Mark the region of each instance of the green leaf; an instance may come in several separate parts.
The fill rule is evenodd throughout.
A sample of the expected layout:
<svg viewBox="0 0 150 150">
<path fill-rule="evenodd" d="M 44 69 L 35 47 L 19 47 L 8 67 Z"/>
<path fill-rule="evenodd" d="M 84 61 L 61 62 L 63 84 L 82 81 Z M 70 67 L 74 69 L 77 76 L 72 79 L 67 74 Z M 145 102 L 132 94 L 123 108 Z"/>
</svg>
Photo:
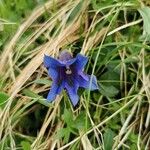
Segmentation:
<svg viewBox="0 0 150 150">
<path fill-rule="evenodd" d="M 111 129 L 107 129 L 105 133 L 104 134 L 104 149 L 107 150 L 111 150 L 113 145 L 113 139 L 115 135 L 115 134 Z"/>
<path fill-rule="evenodd" d="M 7 101 L 9 97 L 9 95 L 3 92 L 0 92 L 0 107 L 2 107 L 2 109 L 5 105 L 5 101 Z"/>
<path fill-rule="evenodd" d="M 131 132 L 129 136 L 129 138 L 132 143 L 136 143 L 138 139 L 138 135 L 132 132 Z"/>
<path fill-rule="evenodd" d="M 105 1 L 92 0 L 91 3 L 94 10 L 97 10 L 103 7 L 109 6 L 113 4 L 112 3 L 115 1 L 111 1 L 103 0 Z"/>
<path fill-rule="evenodd" d="M 120 84 L 120 73 L 119 75 L 120 70 L 118 69 L 119 70 L 115 69 L 114 71 L 114 68 L 115 64 L 112 64 L 107 67 L 108 71 L 106 72 L 102 75 L 101 74 L 100 80 L 102 84 L 103 82 L 103 85 L 108 86 L 114 86 L 119 88 Z"/>
<path fill-rule="evenodd" d="M 23 150 L 31 150 L 31 148 L 30 143 L 26 141 L 22 141 L 21 144 Z"/>
<path fill-rule="evenodd" d="M 73 116 L 70 110 L 65 109 L 64 112 L 63 116 L 64 120 L 70 128 L 71 127 L 74 125 Z"/>
<path fill-rule="evenodd" d="M 75 142 L 75 143 L 71 145 L 70 150 L 75 150 L 80 149 L 79 146 L 80 145 L 79 142 Z"/>
<path fill-rule="evenodd" d="M 70 131 L 69 128 L 63 128 L 59 130 L 58 129 L 56 136 L 57 140 L 58 139 L 64 138 L 64 142 L 67 143 L 69 139 L 70 135 Z"/>
<path fill-rule="evenodd" d="M 74 7 L 69 17 L 68 18 L 67 23 L 69 23 L 75 19 L 75 17 L 77 17 L 80 13 L 82 9 L 82 5 L 84 1 L 82 0 L 75 6 L 77 7 Z"/>
<path fill-rule="evenodd" d="M 67 132 L 67 128 L 63 128 L 58 130 L 56 135 L 55 138 L 59 139 L 63 138 L 66 134 Z"/>
<path fill-rule="evenodd" d="M 148 7 L 144 7 L 140 9 L 139 10 L 139 11 L 143 19 L 144 25 L 143 24 L 144 31 L 148 34 L 150 34 L 150 8 Z"/>
<path fill-rule="evenodd" d="M 34 83 L 47 85 L 51 85 L 52 81 L 47 79 L 38 79 L 34 81 L 32 82 Z"/>
<path fill-rule="evenodd" d="M 119 92 L 119 90 L 113 86 L 106 86 L 102 84 L 101 85 L 101 93 L 105 96 L 112 97 L 116 96 Z"/>
<path fill-rule="evenodd" d="M 23 94 L 24 94 L 29 97 L 35 98 L 39 98 L 40 96 L 29 89 L 25 89 L 23 90 Z"/>
<path fill-rule="evenodd" d="M 86 123 L 86 116 L 85 112 L 81 111 L 83 112 L 80 112 L 80 113 L 77 117 L 74 122 L 74 126 L 79 130 L 82 131 L 86 130 L 85 121 Z M 90 127 L 89 120 L 88 120 L 87 124 L 88 122 L 88 129 Z"/>
<path fill-rule="evenodd" d="M 48 107 L 52 107 L 52 104 L 48 102 L 45 100 L 44 99 L 44 98 L 36 93 L 35 93 L 29 89 L 24 89 L 23 92 L 23 94 L 26 94 L 24 95 L 32 98 L 37 99 L 37 100 L 39 103 Z"/>
</svg>

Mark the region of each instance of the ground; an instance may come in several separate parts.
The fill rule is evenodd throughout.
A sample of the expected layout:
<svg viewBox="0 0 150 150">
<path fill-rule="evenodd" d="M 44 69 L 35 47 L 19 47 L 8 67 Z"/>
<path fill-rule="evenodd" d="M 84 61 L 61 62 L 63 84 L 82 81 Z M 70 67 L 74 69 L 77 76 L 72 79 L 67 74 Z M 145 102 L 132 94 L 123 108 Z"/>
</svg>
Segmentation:
<svg viewBox="0 0 150 150">
<path fill-rule="evenodd" d="M 119 150 L 124 150 L 128 149 L 135 150 L 146 150 L 150 149 L 150 51 L 150 10 L 148 2 L 137 0 L 126 1 L 118 0 L 112 1 L 102 0 L 98 1 L 94 0 L 78 0 L 74 1 L 66 0 L 17 0 L 1 0 L 0 3 L 0 121 L 0 149 L 3 150 L 52 150 L 56 149 L 60 150 L 67 149 L 75 150 L 79 149 L 88 150 Z M 47 94 L 51 88 L 52 80 L 43 64 L 44 54 L 49 55 L 54 58 L 58 58 L 59 52 L 65 49 L 69 50 L 74 57 L 79 53 L 89 58 L 84 71 L 89 74 L 94 74 L 97 78 L 100 89 L 91 91 L 81 88 L 77 91 L 80 98 L 78 105 L 73 107 L 65 90 L 51 103 L 46 100 Z"/>
</svg>

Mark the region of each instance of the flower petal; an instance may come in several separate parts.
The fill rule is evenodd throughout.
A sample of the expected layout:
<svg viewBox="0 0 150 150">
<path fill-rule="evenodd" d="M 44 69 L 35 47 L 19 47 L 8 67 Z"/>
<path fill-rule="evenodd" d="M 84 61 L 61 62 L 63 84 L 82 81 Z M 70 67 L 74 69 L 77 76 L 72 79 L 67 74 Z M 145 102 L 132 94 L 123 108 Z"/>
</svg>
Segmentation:
<svg viewBox="0 0 150 150">
<path fill-rule="evenodd" d="M 57 59 L 53 58 L 50 56 L 44 55 L 44 66 L 47 68 L 52 67 L 53 68 L 59 66 L 63 66 Z"/>
<path fill-rule="evenodd" d="M 58 68 L 54 68 L 50 67 L 49 69 L 48 67 L 48 74 L 53 80 L 57 80 L 59 75 Z"/>
<path fill-rule="evenodd" d="M 66 63 L 66 66 L 69 66 L 73 64 L 76 60 L 76 58 L 72 58 L 74 59 L 71 59 L 67 61 L 66 61 L 65 65 Z"/>
<path fill-rule="evenodd" d="M 61 85 L 56 84 L 58 83 L 53 82 L 50 90 L 47 97 L 47 100 L 50 102 L 54 101 L 57 95 L 60 94 L 60 93 L 64 87 L 64 86 L 63 82 Z"/>
<path fill-rule="evenodd" d="M 74 105 L 72 106 L 76 106 L 79 100 L 79 96 L 78 96 L 77 92 L 79 85 L 78 83 L 74 83 L 74 86 L 69 86 L 68 82 L 67 84 L 66 82 L 65 87 L 66 89 L 72 104 Z"/>
<path fill-rule="evenodd" d="M 86 88 L 90 90 L 95 90 L 99 89 L 98 85 L 97 84 L 97 80 L 95 76 L 93 75 L 89 76 L 91 75 L 88 75 L 89 78 L 88 81 L 83 78 L 84 77 L 79 76 L 78 83 L 79 81 L 79 86 L 85 88 Z M 92 80 L 92 81 L 91 82 L 91 80 Z"/>
<path fill-rule="evenodd" d="M 78 74 L 79 75 L 84 79 L 87 81 L 89 80 L 89 75 L 85 74 L 83 71 L 79 71 Z"/>
<path fill-rule="evenodd" d="M 58 84 L 57 82 L 58 87 L 57 94 L 60 94 L 62 90 L 63 90 L 65 86 L 65 82 L 63 80 L 62 83 Z"/>
<path fill-rule="evenodd" d="M 83 70 L 83 69 L 87 63 L 88 62 L 88 58 L 87 57 L 80 54 L 77 54 L 76 59 L 77 59 L 76 64 L 77 71 L 78 70 Z"/>
<path fill-rule="evenodd" d="M 74 58 L 69 60 L 63 61 L 59 60 L 59 61 L 62 65 L 63 66 L 67 66 L 68 67 L 73 64 L 76 60 L 76 58 Z"/>
</svg>

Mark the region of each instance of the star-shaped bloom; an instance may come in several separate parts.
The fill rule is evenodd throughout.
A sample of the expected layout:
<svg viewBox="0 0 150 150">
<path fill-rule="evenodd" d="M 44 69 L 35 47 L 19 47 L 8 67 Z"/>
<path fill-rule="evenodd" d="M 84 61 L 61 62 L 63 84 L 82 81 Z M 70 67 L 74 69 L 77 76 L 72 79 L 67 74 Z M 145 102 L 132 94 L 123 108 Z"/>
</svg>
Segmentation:
<svg viewBox="0 0 150 150">
<path fill-rule="evenodd" d="M 88 61 L 88 58 L 80 54 L 77 54 L 77 55 L 74 59 L 70 53 L 65 50 L 61 52 L 58 59 L 45 55 L 44 58 L 44 65 L 47 69 L 48 70 L 48 74 L 51 78 L 53 80 L 50 91 L 49 92 L 47 98 L 48 101 L 51 102 L 54 100 L 55 100 L 56 96 L 60 94 L 63 89 L 65 89 L 66 90 L 73 105 L 74 106 L 76 106 L 79 100 L 79 97 L 77 93 L 79 87 L 85 88 L 87 89 L 94 90 L 99 89 L 98 85 L 97 84 L 97 80 L 95 76 L 93 75 L 88 75 L 83 72 L 84 68 Z"/>
</svg>

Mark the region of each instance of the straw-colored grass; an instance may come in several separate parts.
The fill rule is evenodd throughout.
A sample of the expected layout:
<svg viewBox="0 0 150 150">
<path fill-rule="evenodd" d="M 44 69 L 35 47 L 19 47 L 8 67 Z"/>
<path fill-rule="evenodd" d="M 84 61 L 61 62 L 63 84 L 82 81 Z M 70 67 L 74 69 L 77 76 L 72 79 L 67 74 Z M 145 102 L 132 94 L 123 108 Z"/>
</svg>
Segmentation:
<svg viewBox="0 0 150 150">
<path fill-rule="evenodd" d="M 94 1 L 82 0 L 71 1 L 67 0 L 55 0 L 53 1 L 48 1 L 32 10 L 30 15 L 22 22 L 15 33 L 3 45 L 0 56 L 0 75 L 1 91 L 5 92 L 9 97 L 0 108 L 0 149 L 5 150 L 26 149 L 27 147 L 32 150 L 49 150 L 60 149 L 58 150 L 69 149 L 75 150 L 77 149 L 90 150 L 94 149 L 109 150 L 110 147 L 115 150 L 120 149 L 142 149 L 150 149 L 150 71 L 149 73 L 150 65 L 149 61 L 150 57 L 150 51 L 149 42 L 145 40 L 140 40 L 143 29 L 142 18 L 139 14 L 138 9 L 145 4 L 135 0 L 131 2 L 106 2 L 102 5 L 98 2 Z M 51 85 L 51 79 L 47 76 L 47 72 L 43 65 L 43 58 L 45 54 L 57 57 L 62 49 L 69 49 L 73 54 L 80 53 L 90 58 L 85 70 L 89 73 L 96 74 L 101 91 L 95 91 L 91 92 L 86 90 L 79 90 L 80 100 L 79 105 L 74 109 L 69 101 L 69 99 L 63 91 L 53 103 L 47 103 L 45 97 L 49 90 Z M 71 120 L 74 125 L 70 124 Z"/>
</svg>

